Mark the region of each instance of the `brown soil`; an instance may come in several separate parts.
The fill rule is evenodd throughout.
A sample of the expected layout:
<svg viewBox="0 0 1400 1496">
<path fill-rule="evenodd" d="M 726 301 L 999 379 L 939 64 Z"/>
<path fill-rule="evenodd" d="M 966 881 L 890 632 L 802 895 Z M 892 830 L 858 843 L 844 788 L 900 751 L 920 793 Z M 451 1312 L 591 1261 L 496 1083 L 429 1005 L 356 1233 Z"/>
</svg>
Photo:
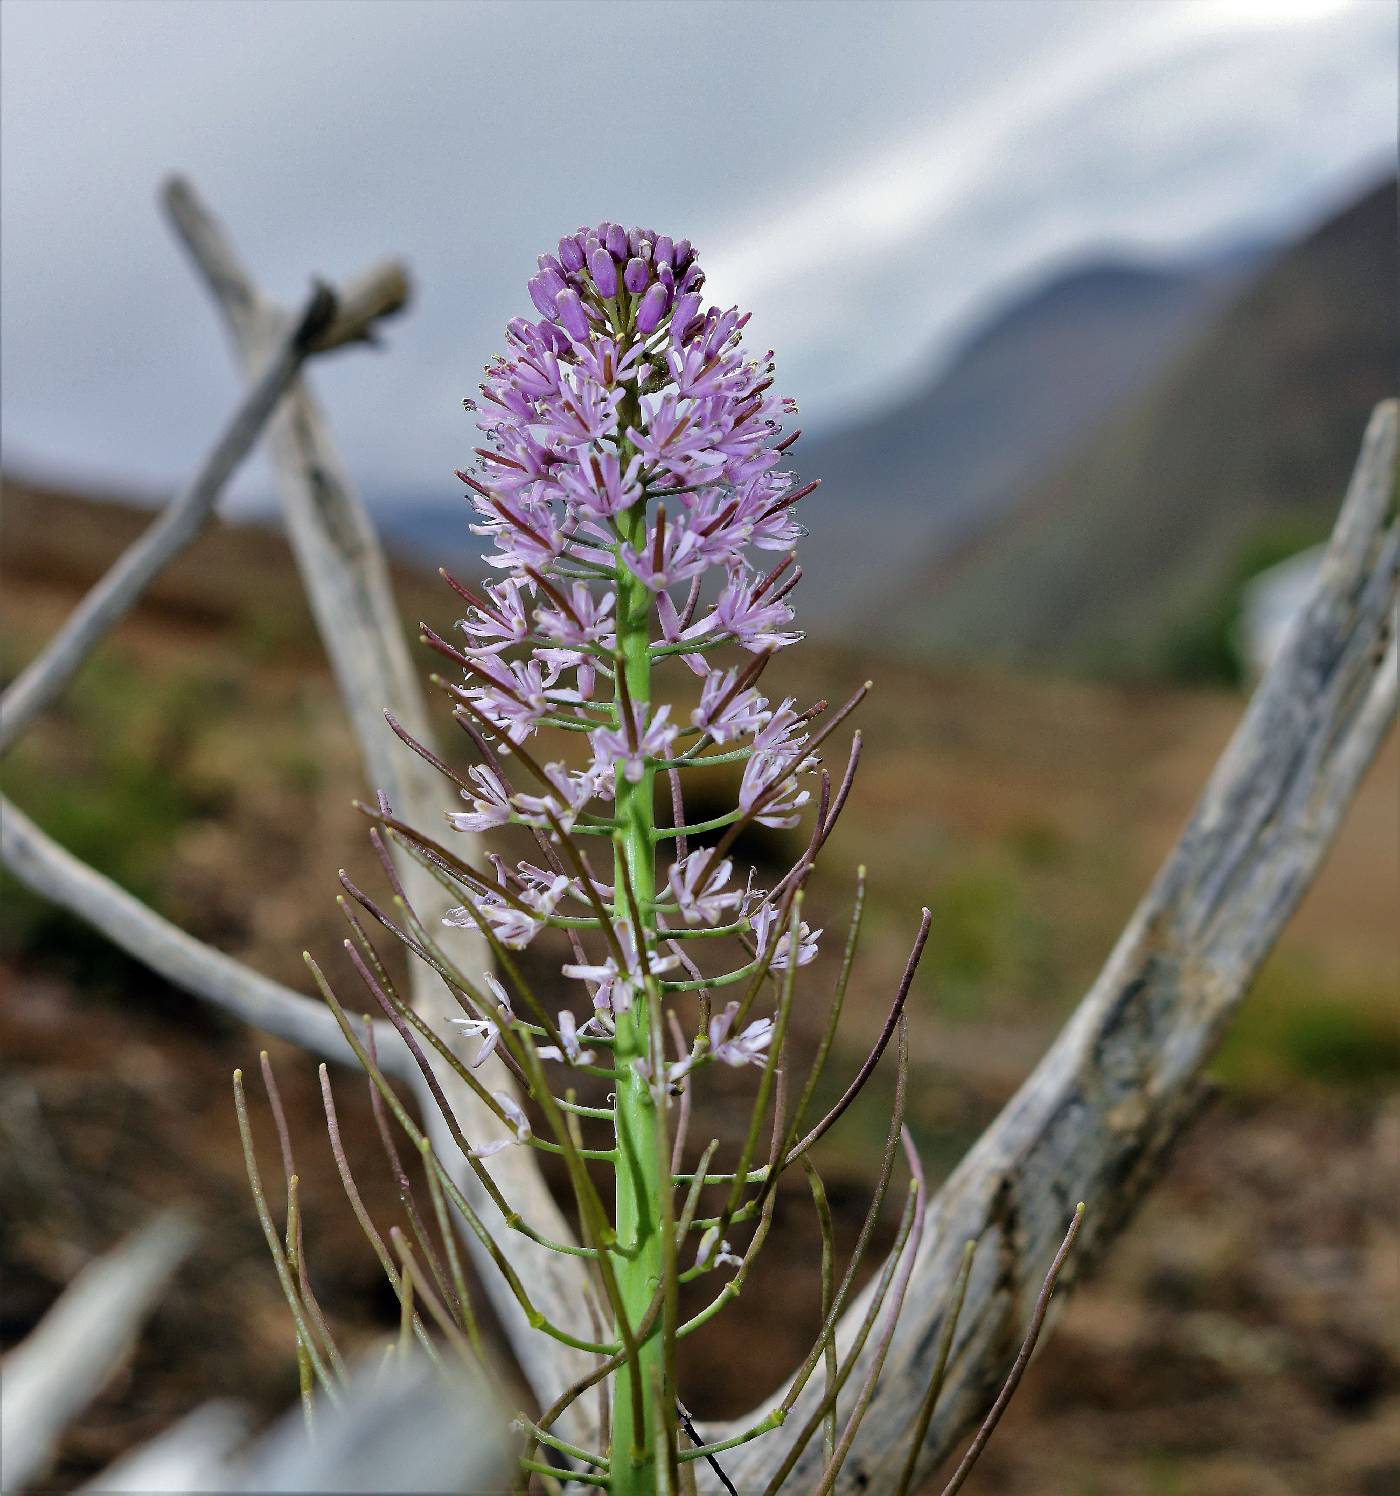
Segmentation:
<svg viewBox="0 0 1400 1496">
<path fill-rule="evenodd" d="M 1385 1098 L 1397 1079 L 1397 753 L 1390 743 L 1325 870 L 1265 971 L 1222 1061 L 1223 1096 L 1189 1136 L 1148 1207 L 1072 1300 L 969 1489 L 1012 1493 L 1334 1493 L 1369 1496 L 1400 1488 L 1400 1108 Z M 1241 708 L 1230 696 L 883 668 L 864 721 L 868 756 L 814 900 L 819 922 L 839 931 L 856 862 L 871 862 L 869 938 L 836 1073 L 847 1075 L 875 1030 L 922 901 L 935 908 L 936 933 L 917 995 L 912 1118 L 935 1182 L 1020 1081 L 1093 973 L 1159 857 L 1172 841 Z M 28 920 L 0 954 L 0 1104 L 4 1346 L 22 1337 L 80 1268 L 159 1207 L 179 1203 L 201 1223 L 199 1244 L 123 1371 L 66 1437 L 53 1489 L 73 1484 L 210 1397 L 234 1396 L 267 1418 L 296 1398 L 291 1331 L 247 1193 L 228 1086 L 235 1065 L 255 1076 L 260 1039 L 104 952 L 72 925 Z M 370 865 L 348 796 L 358 789 L 354 753 L 274 544 L 224 532 L 191 558 L 186 590 L 141 611 L 7 769 L 11 791 L 42 822 L 116 795 L 112 753 L 161 758 L 184 795 L 144 896 L 205 939 L 298 986 L 301 948 L 335 949 L 334 869 Z M 748 1407 L 799 1358 L 815 1325 L 815 1244 L 799 1189 L 781 1202 L 774 1240 L 741 1305 L 696 1339 L 684 1373 L 687 1399 L 701 1419 Z M 396 1308 L 342 1196 L 325 1136 L 312 1062 L 271 1043 L 297 1146 L 313 1280 L 346 1350 L 394 1328 Z M 3 619 L 17 661 L 60 620 L 79 587 L 129 533 L 86 517 L 81 559 L 60 563 L 24 540 L 42 528 L 43 503 L 12 509 L 7 498 Z M 862 1214 L 888 1092 L 879 1090 L 835 1132 L 821 1159 L 845 1244 Z M 336 1076 L 343 1125 L 366 1202 L 384 1226 L 399 1214 L 397 1189 L 376 1143 L 362 1081 Z M 871 671 L 856 654 L 784 664 L 788 690 L 837 697 Z M 192 675 L 217 688 L 188 733 L 171 725 Z M 281 1173 L 265 1107 L 255 1105 L 263 1170 L 277 1198 Z M 100 692 L 134 670 L 147 705 Z M 451 612 L 413 579 L 409 610 Z M 816 1003 L 799 1016 L 799 1046 L 811 1047 L 820 1020 Z M 723 1098 L 696 1126 L 732 1127 Z"/>
</svg>

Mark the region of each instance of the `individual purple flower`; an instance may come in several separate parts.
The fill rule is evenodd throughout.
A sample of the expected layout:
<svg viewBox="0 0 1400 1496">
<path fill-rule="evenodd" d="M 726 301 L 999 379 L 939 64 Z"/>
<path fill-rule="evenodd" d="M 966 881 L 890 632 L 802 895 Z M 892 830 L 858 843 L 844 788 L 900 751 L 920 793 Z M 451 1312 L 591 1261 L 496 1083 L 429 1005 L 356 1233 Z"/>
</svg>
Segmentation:
<svg viewBox="0 0 1400 1496">
<path fill-rule="evenodd" d="M 656 602 L 658 621 L 662 641 L 669 647 L 693 641 L 698 644 L 706 640 L 708 632 L 708 622 L 683 624 L 679 613 L 667 592 L 663 590 L 657 595 Z M 703 653 L 697 652 L 681 652 L 678 657 L 695 673 L 703 676 L 710 672 Z"/>
<path fill-rule="evenodd" d="M 663 525 L 659 524 L 648 531 L 646 543 L 640 551 L 629 545 L 622 546 L 621 556 L 628 569 L 656 593 L 710 569 L 721 556 L 721 544 L 684 521 L 672 521 Z"/>
<path fill-rule="evenodd" d="M 490 1092 L 507 1124 L 512 1130 L 512 1136 L 495 1140 L 471 1149 L 471 1156 L 480 1159 L 489 1158 L 509 1147 L 525 1143 L 531 1138 L 532 1131 L 528 1118 L 515 1099 L 505 1092 L 497 1090 Z"/>
<path fill-rule="evenodd" d="M 679 731 L 669 720 L 670 705 L 662 705 L 640 732 L 635 728 L 604 728 L 591 733 L 591 740 L 595 766 L 607 769 L 621 766 L 627 780 L 635 784 L 641 780 L 648 760 L 666 757 Z"/>
<path fill-rule="evenodd" d="M 581 1038 L 593 1020 L 581 1027 L 577 1025 L 574 1014 L 566 1008 L 558 1013 L 558 1031 L 563 1047 L 552 1045 L 540 1047 L 537 1052 L 540 1058 L 564 1061 L 573 1065 L 593 1063 L 594 1053 L 582 1047 Z"/>
<path fill-rule="evenodd" d="M 722 1011 L 711 1018 L 708 1031 L 711 1052 L 715 1058 L 732 1067 L 765 1063 L 773 1032 L 773 1019 L 765 1018 L 751 1022 L 737 1035 L 729 1037 L 740 1006 L 737 1001 L 730 1001 Z"/>
<path fill-rule="evenodd" d="M 455 830 L 471 833 L 481 833 L 507 824 L 511 817 L 512 807 L 509 791 L 492 766 L 476 765 L 468 769 L 468 776 L 478 787 L 476 794 L 464 788 L 461 792 L 463 798 L 469 800 L 474 808 L 469 812 L 448 813 L 447 819 Z"/>
<path fill-rule="evenodd" d="M 792 619 L 792 610 L 784 602 L 765 597 L 758 592 L 759 578 L 737 566 L 731 566 L 728 578 L 707 621 L 710 630 L 728 635 L 744 648 L 752 652 L 785 647 L 801 636 L 784 628 Z"/>
<path fill-rule="evenodd" d="M 815 959 L 822 930 L 811 930 L 804 920 L 798 923 L 795 962 L 797 967 L 805 966 Z M 779 916 L 771 904 L 766 904 L 753 915 L 752 921 L 755 938 L 761 952 L 767 949 L 774 922 Z M 785 929 L 778 939 L 770 963 L 770 970 L 786 970 L 794 959 L 791 931 Z"/>
<path fill-rule="evenodd" d="M 487 893 L 478 897 L 474 902 L 475 915 L 489 924 L 496 939 L 508 949 L 522 949 L 534 939 L 571 885 L 571 879 L 560 874 L 545 889 L 525 888 L 515 900 L 508 900 L 502 894 Z M 443 925 L 472 929 L 478 927 L 477 919 L 465 905 L 448 911 L 443 918 Z"/>
<path fill-rule="evenodd" d="M 727 1239 L 721 1239 L 719 1226 L 711 1226 L 702 1235 L 697 1249 L 695 1267 L 706 1270 L 723 1265 L 738 1267 L 743 1266 L 743 1259 L 734 1254 Z"/>
<path fill-rule="evenodd" d="M 609 653 L 615 644 L 615 630 L 612 615 L 616 599 L 611 592 L 596 597 L 582 582 L 574 581 L 569 592 L 559 592 L 561 603 L 557 606 L 547 605 L 536 609 L 535 620 L 539 633 L 545 638 L 563 646 L 582 649 L 593 645 Z"/>
<path fill-rule="evenodd" d="M 719 744 L 757 733 L 771 715 L 765 698 L 752 687 L 738 689 L 738 670 L 732 669 L 723 673 L 712 671 L 706 677 L 699 706 L 692 712 L 691 722 Z"/>
<path fill-rule="evenodd" d="M 477 673 L 485 683 L 467 692 L 467 698 L 515 743 L 521 743 L 534 732 L 537 722 L 556 705 L 578 700 L 577 691 L 557 688 L 558 672 L 542 657 L 537 655 L 525 661 L 512 661 L 504 671 L 477 663 Z"/>
<path fill-rule="evenodd" d="M 716 861 L 707 849 L 699 849 L 674 863 L 668 874 L 668 887 L 686 924 L 692 926 L 717 922 L 743 904 L 745 896 L 743 891 L 727 888 L 733 873 L 732 859 Z"/>
<path fill-rule="evenodd" d="M 586 806 L 595 798 L 604 793 L 610 798 L 612 790 L 612 775 L 594 765 L 583 771 L 571 771 L 563 763 L 549 763 L 542 770 L 553 790 L 539 795 L 518 793 L 512 799 L 523 823 L 543 828 L 549 826 L 552 818 L 566 831 L 572 830 Z"/>
<path fill-rule="evenodd" d="M 513 1021 L 514 1016 L 508 995 L 496 977 L 489 972 L 483 974 L 484 980 L 497 1004 L 499 1015 L 495 1018 L 449 1018 L 450 1023 L 461 1028 L 469 1035 L 481 1037 L 483 1041 L 476 1055 L 469 1063 L 472 1069 L 480 1068 L 495 1051 L 501 1038 L 502 1025 Z"/>
<path fill-rule="evenodd" d="M 775 829 L 789 829 L 796 824 L 800 810 L 810 801 L 810 792 L 798 784 L 796 777 L 803 765 L 796 757 L 779 753 L 754 753 L 745 764 L 740 786 L 738 805 L 746 815 L 752 815 L 757 823 Z"/>
<path fill-rule="evenodd" d="M 590 453 L 585 461 L 560 471 L 559 482 L 563 494 L 581 515 L 590 519 L 607 519 L 630 507 L 642 497 L 642 487 L 639 478 L 641 456 L 632 457 L 625 469 L 615 451 L 606 450 Z"/>
<path fill-rule="evenodd" d="M 519 580 L 512 577 L 485 588 L 484 605 L 473 608 L 458 625 L 471 641 L 470 646 L 477 654 L 496 654 L 525 640 L 530 632 L 530 623 L 525 596 L 525 588 Z"/>
<path fill-rule="evenodd" d="M 634 997 L 642 988 L 647 976 L 658 977 L 680 965 L 677 956 L 659 956 L 654 950 L 646 953 L 645 966 L 638 956 L 635 938 L 630 923 L 618 923 L 615 931 L 623 956 L 621 965 L 611 953 L 600 963 L 567 963 L 561 969 L 562 975 L 595 984 L 594 1000 L 595 1008 L 617 1014 L 629 1011 Z"/>
</svg>

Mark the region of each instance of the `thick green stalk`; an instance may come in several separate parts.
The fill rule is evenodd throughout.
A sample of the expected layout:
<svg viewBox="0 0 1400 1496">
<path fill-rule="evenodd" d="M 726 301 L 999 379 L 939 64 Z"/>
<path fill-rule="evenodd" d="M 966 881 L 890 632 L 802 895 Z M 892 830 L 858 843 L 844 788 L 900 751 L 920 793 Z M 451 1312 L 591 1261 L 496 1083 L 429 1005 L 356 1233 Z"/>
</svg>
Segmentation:
<svg viewBox="0 0 1400 1496">
<path fill-rule="evenodd" d="M 649 1083 L 634 1070 L 633 1060 L 650 1058 L 648 1002 L 639 992 L 627 1012 L 617 1016 L 615 1052 L 619 1077 L 615 1102 L 617 1278 L 623 1305 L 633 1328 L 639 1324 L 653 1300 L 663 1271 L 661 1190 L 669 1183 L 658 1176 L 657 1121 Z M 666 1387 L 661 1336 L 654 1331 L 640 1347 L 640 1385 L 644 1407 L 633 1406 L 635 1381 L 623 1372 L 615 1377 L 610 1477 L 613 1496 L 655 1496 L 660 1454 L 656 1447 L 656 1428 L 670 1426 L 669 1407 L 675 1390 Z M 639 948 L 654 925 L 655 868 L 654 769 L 649 767 L 635 784 L 619 769 L 616 782 L 616 813 L 621 835 L 614 863 L 618 906 L 626 907 L 625 889 L 630 885 L 639 903 L 644 932 L 639 932 Z M 617 569 L 617 629 L 622 668 L 638 731 L 645 730 L 650 692 L 650 592 L 620 563 Z M 646 507 L 640 503 L 618 517 L 625 539 L 639 550 L 646 544 Z M 666 1403 L 661 1409 L 648 1406 L 659 1390 Z M 620 722 L 625 708 L 621 688 L 616 695 Z"/>
</svg>

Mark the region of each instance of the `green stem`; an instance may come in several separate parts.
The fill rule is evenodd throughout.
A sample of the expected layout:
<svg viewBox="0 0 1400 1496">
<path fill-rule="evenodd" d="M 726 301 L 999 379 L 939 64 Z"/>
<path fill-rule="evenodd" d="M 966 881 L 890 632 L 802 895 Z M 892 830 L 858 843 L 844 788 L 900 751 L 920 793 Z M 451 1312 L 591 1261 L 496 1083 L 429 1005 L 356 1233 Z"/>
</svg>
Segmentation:
<svg viewBox="0 0 1400 1496">
<path fill-rule="evenodd" d="M 627 1012 L 617 1016 L 615 1053 L 619 1078 L 615 1102 L 617 1278 L 623 1309 L 635 1329 L 654 1300 L 663 1270 L 661 1179 L 658 1168 L 657 1121 L 650 1083 L 634 1069 L 634 1060 L 649 1061 L 651 1049 L 647 998 L 638 992 Z M 666 1383 L 662 1338 L 655 1329 L 638 1347 L 640 1377 L 617 1376 L 614 1383 L 610 1476 L 613 1496 L 654 1496 L 661 1462 L 655 1429 L 669 1425 L 667 1414 L 675 1392 Z M 619 769 L 616 781 L 616 820 L 619 830 L 615 860 L 616 901 L 621 908 L 625 886 L 635 891 L 642 927 L 636 934 L 641 961 L 655 927 L 655 826 L 653 796 L 654 768 L 648 766 L 635 784 Z M 640 732 L 644 730 L 651 693 L 650 593 L 620 561 L 617 566 L 617 629 L 621 668 Z M 623 540 L 640 550 L 646 544 L 646 506 L 640 503 L 618 517 Z M 624 707 L 620 685 L 615 699 L 620 714 Z M 656 1408 L 644 1405 L 659 1397 L 661 1419 Z"/>
</svg>

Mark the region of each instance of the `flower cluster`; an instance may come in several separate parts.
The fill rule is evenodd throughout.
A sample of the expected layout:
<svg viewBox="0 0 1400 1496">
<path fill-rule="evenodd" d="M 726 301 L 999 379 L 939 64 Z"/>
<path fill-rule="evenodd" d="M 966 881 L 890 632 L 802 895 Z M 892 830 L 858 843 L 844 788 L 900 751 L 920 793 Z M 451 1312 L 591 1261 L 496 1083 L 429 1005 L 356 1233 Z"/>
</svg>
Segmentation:
<svg viewBox="0 0 1400 1496">
<path fill-rule="evenodd" d="M 496 861 L 497 879 L 448 921 L 485 930 L 505 948 L 522 948 L 551 924 L 574 932 L 576 951 L 563 974 L 588 984 L 592 1014 L 552 1055 L 577 1060 L 583 1034 L 604 1035 L 649 979 L 686 969 L 663 987 L 726 983 L 759 965 L 778 971 L 813 958 L 818 932 L 787 928 L 780 903 L 791 878 L 767 892 L 737 878 L 733 860 L 698 836 L 748 824 L 792 828 L 812 796 L 803 782 L 815 768 L 810 714 L 762 695 L 756 682 L 773 653 L 798 639 L 788 598 L 798 581 L 796 501 L 809 492 L 783 464 L 797 433 L 783 438 L 781 421 L 794 407 L 775 393 L 772 353 L 750 358 L 742 343 L 748 316 L 704 304 L 702 271 L 690 242 L 606 222 L 564 238 L 528 284 L 538 319 L 511 322 L 506 353 L 487 366 L 474 409 L 484 439 L 463 479 L 497 579 L 466 597 L 461 648 L 435 640 L 466 672 L 454 694 L 482 744 L 494 739 L 499 752 L 473 768 L 451 826 L 468 833 L 527 826 L 555 851 L 551 870 Z M 649 822 L 652 778 L 668 772 L 678 824 L 650 832 L 654 846 L 671 854 L 650 885 L 624 890 L 558 855 L 559 840 L 621 835 L 624 794 L 644 797 Z M 679 772 L 717 762 L 743 764 L 733 813 L 695 828 L 685 826 Z M 705 978 L 679 942 L 718 930 L 746 942 L 751 959 L 740 970 Z M 761 1018 L 731 1036 L 729 1010 L 710 1024 L 710 1055 L 732 1065 L 762 1059 L 771 1025 Z M 675 660 L 700 677 L 698 705 L 689 711 L 652 701 L 651 671 Z M 531 782 L 511 785 L 501 757 L 513 760 Z M 540 753 L 533 740 L 548 733 L 562 745 L 557 753 Z M 587 955 L 583 940 L 602 941 L 606 949 Z"/>
</svg>

